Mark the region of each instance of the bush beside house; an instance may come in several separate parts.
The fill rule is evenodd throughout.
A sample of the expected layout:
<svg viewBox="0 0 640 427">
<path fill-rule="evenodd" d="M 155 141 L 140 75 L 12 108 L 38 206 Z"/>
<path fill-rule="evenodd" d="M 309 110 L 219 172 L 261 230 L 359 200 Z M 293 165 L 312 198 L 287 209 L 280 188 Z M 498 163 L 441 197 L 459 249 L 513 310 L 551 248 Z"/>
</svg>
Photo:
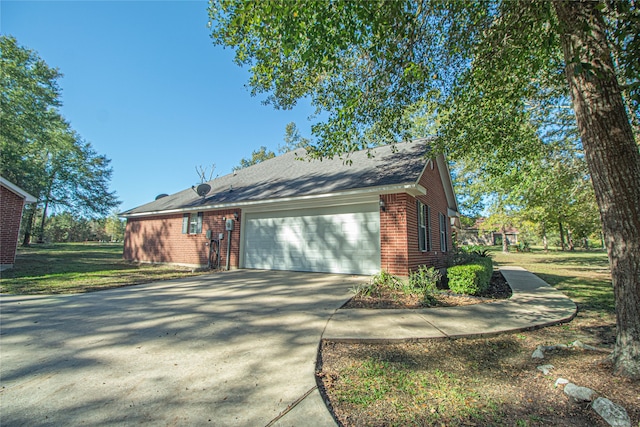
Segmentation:
<svg viewBox="0 0 640 427">
<path fill-rule="evenodd" d="M 490 257 L 477 257 L 476 259 L 466 264 L 449 267 L 447 271 L 448 283 L 449 288 L 452 292 L 460 294 L 476 295 L 481 293 L 486 290 L 489 286 L 493 270 L 493 263 Z"/>
</svg>

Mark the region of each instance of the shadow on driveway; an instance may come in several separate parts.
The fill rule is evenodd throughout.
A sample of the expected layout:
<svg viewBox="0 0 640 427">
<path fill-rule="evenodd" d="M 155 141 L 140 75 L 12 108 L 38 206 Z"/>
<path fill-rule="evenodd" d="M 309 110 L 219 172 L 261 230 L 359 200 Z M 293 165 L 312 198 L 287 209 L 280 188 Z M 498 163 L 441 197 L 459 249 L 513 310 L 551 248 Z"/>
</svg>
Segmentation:
<svg viewBox="0 0 640 427">
<path fill-rule="evenodd" d="M 329 317 L 350 295 L 349 289 L 363 278 L 352 276 L 248 270 L 240 270 L 79 295 L 49 296 L 2 296 L 0 343 L 0 396 L 2 425 L 105 425 L 128 424 L 180 425 L 265 425 L 315 385 L 314 370 L 318 342 Z"/>
</svg>

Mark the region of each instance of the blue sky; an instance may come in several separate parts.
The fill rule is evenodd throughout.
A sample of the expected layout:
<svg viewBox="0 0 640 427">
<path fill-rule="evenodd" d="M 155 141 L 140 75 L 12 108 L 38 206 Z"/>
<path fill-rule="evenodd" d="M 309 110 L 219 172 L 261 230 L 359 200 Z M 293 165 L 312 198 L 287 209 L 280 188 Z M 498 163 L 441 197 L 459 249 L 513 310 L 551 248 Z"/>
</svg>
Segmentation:
<svg viewBox="0 0 640 427">
<path fill-rule="evenodd" d="M 160 193 L 174 193 L 199 182 L 194 167 L 216 165 L 214 175 L 225 175 L 245 157 L 262 145 L 276 152 L 283 140 L 286 124 L 294 121 L 304 137 L 309 137 L 313 109 L 304 101 L 292 111 L 279 111 L 261 103 L 264 97 L 251 97 L 246 85 L 249 71 L 234 64 L 232 50 L 214 46 L 208 31 L 207 1 L 14 1 L 0 0 L 0 33 L 15 36 L 20 45 L 35 51 L 52 67 L 57 67 L 65 75 L 59 82 L 62 89 L 62 113 L 76 131 L 99 152 L 112 160 L 113 173 L 111 186 L 122 202 L 121 211 L 153 200 Z"/>
</svg>

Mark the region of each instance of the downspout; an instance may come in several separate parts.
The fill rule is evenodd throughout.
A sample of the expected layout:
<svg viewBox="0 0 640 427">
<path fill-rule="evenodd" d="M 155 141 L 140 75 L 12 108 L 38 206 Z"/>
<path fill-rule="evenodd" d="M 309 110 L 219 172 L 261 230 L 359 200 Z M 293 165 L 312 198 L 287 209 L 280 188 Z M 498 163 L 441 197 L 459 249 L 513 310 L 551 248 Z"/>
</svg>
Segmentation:
<svg viewBox="0 0 640 427">
<path fill-rule="evenodd" d="M 230 269 L 230 258 L 231 238 L 231 230 L 228 230 L 227 233 L 227 247 L 226 266 L 226 270 L 229 271 Z"/>
</svg>

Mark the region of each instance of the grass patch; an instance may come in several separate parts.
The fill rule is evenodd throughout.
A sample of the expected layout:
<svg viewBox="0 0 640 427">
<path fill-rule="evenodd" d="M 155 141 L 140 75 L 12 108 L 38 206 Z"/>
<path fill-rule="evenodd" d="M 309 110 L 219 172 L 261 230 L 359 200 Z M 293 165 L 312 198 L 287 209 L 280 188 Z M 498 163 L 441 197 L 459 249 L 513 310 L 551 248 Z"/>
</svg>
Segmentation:
<svg viewBox="0 0 640 427">
<path fill-rule="evenodd" d="M 432 371 L 416 370 L 413 364 L 402 361 L 389 361 L 384 354 L 369 357 L 360 363 L 356 362 L 342 371 L 339 378 L 333 385 L 333 395 L 339 405 L 350 407 L 355 412 L 373 415 L 369 420 L 371 425 L 403 426 L 408 425 L 428 425 L 476 420 L 496 420 L 495 406 L 491 400 L 480 402 L 480 395 L 473 390 L 473 385 L 462 381 L 454 372 L 437 369 Z"/>
<path fill-rule="evenodd" d="M 496 266 L 514 265 L 522 267 L 535 274 L 557 289 L 563 292 L 578 304 L 581 310 L 593 310 L 615 313 L 615 303 L 607 254 L 604 250 L 561 252 L 563 251 L 550 251 L 546 253 L 541 249 L 533 248 L 531 252 L 523 253 L 512 252 L 505 254 L 499 249 L 494 247 L 490 249 L 490 254 Z"/>
<path fill-rule="evenodd" d="M 89 242 L 91 243 L 63 243 L 19 248 L 14 268 L 3 272 L 0 281 L 0 292 L 20 295 L 33 294 L 46 294 L 79 293 L 190 276 L 200 274 L 187 269 L 174 266 L 141 264 L 132 263 L 122 259 L 123 244 L 106 244 Z"/>
</svg>

